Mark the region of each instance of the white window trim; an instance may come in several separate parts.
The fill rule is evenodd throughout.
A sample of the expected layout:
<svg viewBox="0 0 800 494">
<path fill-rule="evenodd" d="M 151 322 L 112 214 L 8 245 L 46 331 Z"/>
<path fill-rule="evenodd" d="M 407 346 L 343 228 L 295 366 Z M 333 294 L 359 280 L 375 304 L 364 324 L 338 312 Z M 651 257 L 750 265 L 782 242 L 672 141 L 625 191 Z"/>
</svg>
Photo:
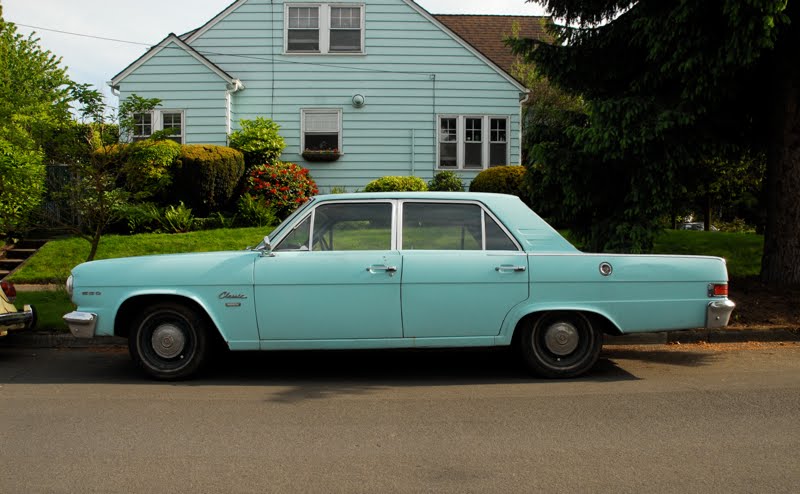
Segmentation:
<svg viewBox="0 0 800 494">
<path fill-rule="evenodd" d="M 489 168 L 490 154 L 490 146 L 493 142 L 491 139 L 491 120 L 506 120 L 506 164 L 509 164 L 511 148 L 510 121 L 510 117 L 505 115 L 449 114 L 438 114 L 436 120 L 435 134 L 436 152 L 436 157 L 435 166 L 436 170 L 452 170 L 467 171 L 484 170 Z M 482 165 L 480 168 L 476 167 L 465 167 L 466 121 L 467 118 L 482 118 L 481 134 L 482 140 Z M 452 118 L 456 119 L 457 138 L 456 168 L 440 166 L 440 138 L 441 120 L 447 118 Z"/>
<path fill-rule="evenodd" d="M 366 54 L 365 41 L 365 4 L 359 3 L 284 3 L 283 48 L 283 55 L 300 56 L 317 56 L 321 55 L 342 56 L 361 56 Z M 331 7 L 354 8 L 359 8 L 361 12 L 360 18 L 361 46 L 361 50 L 357 52 L 330 52 L 330 27 Z M 288 44 L 289 9 L 295 7 L 314 7 L 318 8 L 319 16 L 319 51 L 289 51 Z"/>
<path fill-rule="evenodd" d="M 160 109 L 156 112 L 158 113 L 157 119 L 158 125 L 157 130 L 164 130 L 163 119 L 163 113 L 176 113 L 180 114 L 181 122 L 181 131 L 179 134 L 168 136 L 171 137 L 180 137 L 181 144 L 185 144 L 185 136 L 186 126 L 185 111 L 181 109 Z"/>
<path fill-rule="evenodd" d="M 181 133 L 168 137 L 175 137 L 179 136 L 181 140 L 181 144 L 185 144 L 186 123 L 185 110 L 181 109 L 177 109 L 159 108 L 159 109 L 146 112 L 135 112 L 138 113 L 149 113 L 151 116 L 151 135 L 140 135 L 132 134 L 131 136 L 132 140 L 136 138 L 142 138 L 142 140 L 149 138 L 154 133 L 164 130 L 163 121 L 163 113 L 179 113 L 181 116 Z"/>
<path fill-rule="evenodd" d="M 343 143 L 342 108 L 302 108 L 300 111 L 301 124 L 300 145 L 300 153 L 301 155 L 306 148 L 305 142 L 306 128 L 306 114 L 321 113 L 326 113 L 337 112 L 338 118 L 338 139 L 337 148 L 340 154 L 344 154 L 342 143 Z"/>
<path fill-rule="evenodd" d="M 510 118 L 498 116 L 488 116 L 487 123 L 488 124 L 487 131 L 487 140 L 488 144 L 486 147 L 486 161 L 487 167 L 491 166 L 490 161 L 491 157 L 490 150 L 492 144 L 497 144 L 504 143 L 506 147 L 505 165 L 510 165 L 510 157 L 511 137 Z M 505 120 L 505 141 L 496 141 L 492 140 L 492 131 L 491 124 L 492 120 Z"/>
</svg>

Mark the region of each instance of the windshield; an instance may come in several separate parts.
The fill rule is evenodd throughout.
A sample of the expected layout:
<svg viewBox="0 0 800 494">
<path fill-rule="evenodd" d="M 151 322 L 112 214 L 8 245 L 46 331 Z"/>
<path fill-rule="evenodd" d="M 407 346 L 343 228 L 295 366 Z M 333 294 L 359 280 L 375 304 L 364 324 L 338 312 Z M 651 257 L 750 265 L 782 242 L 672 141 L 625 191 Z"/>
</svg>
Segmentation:
<svg viewBox="0 0 800 494">
<path fill-rule="evenodd" d="M 269 235 L 270 240 L 273 241 L 280 236 L 285 228 L 303 211 L 307 209 L 314 201 L 313 197 L 298 208 L 279 224 Z M 265 247 L 265 243 L 263 239 L 255 248 L 255 250 L 263 250 Z"/>
</svg>

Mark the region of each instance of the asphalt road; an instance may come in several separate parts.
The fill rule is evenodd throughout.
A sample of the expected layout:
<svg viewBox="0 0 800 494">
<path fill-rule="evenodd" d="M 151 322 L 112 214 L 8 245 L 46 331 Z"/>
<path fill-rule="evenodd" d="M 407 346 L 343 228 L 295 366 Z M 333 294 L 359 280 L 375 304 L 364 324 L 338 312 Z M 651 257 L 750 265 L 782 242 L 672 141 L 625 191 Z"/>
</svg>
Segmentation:
<svg viewBox="0 0 800 494">
<path fill-rule="evenodd" d="M 546 381 L 525 377 L 505 351 L 236 354 L 225 358 L 199 380 L 178 384 L 147 381 L 135 370 L 124 350 L 36 350 L 3 348 L 0 342 L 0 493 L 76 492 L 548 492 L 798 492 L 800 488 L 800 349 L 798 343 L 702 346 L 610 347 L 589 377 L 570 381 Z"/>
</svg>

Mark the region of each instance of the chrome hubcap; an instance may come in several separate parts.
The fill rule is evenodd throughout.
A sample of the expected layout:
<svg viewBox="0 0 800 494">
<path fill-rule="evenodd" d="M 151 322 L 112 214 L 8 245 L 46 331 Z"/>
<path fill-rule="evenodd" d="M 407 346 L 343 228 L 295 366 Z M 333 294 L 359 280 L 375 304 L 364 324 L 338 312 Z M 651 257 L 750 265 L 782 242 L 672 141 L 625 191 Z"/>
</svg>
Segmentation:
<svg viewBox="0 0 800 494">
<path fill-rule="evenodd" d="M 566 322 L 558 322 L 547 328 L 544 336 L 546 348 L 552 353 L 559 356 L 565 356 L 570 354 L 578 347 L 579 341 L 579 334 L 576 327 Z"/>
<path fill-rule="evenodd" d="M 151 340 L 153 349 L 158 356 L 167 359 L 173 358 L 180 354 L 184 349 L 186 342 L 184 334 L 178 327 L 172 324 L 161 324 L 154 331 Z"/>
</svg>

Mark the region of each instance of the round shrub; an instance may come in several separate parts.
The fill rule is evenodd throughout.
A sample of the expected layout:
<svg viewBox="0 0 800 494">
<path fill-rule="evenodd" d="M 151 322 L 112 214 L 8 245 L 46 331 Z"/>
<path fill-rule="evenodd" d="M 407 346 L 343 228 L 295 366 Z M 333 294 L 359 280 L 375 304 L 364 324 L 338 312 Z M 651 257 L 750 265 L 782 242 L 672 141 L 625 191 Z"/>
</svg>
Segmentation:
<svg viewBox="0 0 800 494">
<path fill-rule="evenodd" d="M 364 189 L 365 192 L 389 192 L 412 191 L 427 191 L 427 184 L 421 178 L 414 176 L 385 176 L 368 183 Z"/>
<path fill-rule="evenodd" d="M 294 209 L 306 202 L 309 198 L 318 193 L 318 189 L 308 170 L 293 163 L 278 162 L 273 164 L 258 165 L 249 171 L 247 181 L 247 192 L 256 198 L 261 200 L 281 218 L 288 216 Z"/>
<path fill-rule="evenodd" d="M 244 173 L 244 159 L 242 153 L 229 147 L 206 144 L 181 145 L 181 152 L 175 163 L 171 200 L 182 201 L 200 216 L 207 216 L 214 212 L 228 209 L 231 205 L 235 189 Z"/>
<path fill-rule="evenodd" d="M 181 152 L 181 145 L 171 140 L 144 140 L 132 144 L 128 147 L 122 168 L 122 172 L 125 179 L 125 188 L 132 193 L 133 197 L 138 200 L 146 200 L 163 196 L 172 182 L 171 170 L 175 161 Z"/>
<path fill-rule="evenodd" d="M 524 199 L 526 198 L 524 182 L 524 176 L 526 171 L 525 167 L 509 165 L 489 168 L 479 173 L 472 181 L 469 188 L 470 192 L 486 192 L 516 195 Z"/>
<path fill-rule="evenodd" d="M 433 191 L 449 191 L 458 192 L 463 191 L 463 184 L 459 176 L 454 171 L 440 171 L 434 176 L 432 180 L 428 182 L 428 190 Z"/>
<path fill-rule="evenodd" d="M 231 147 L 240 151 L 244 154 L 246 164 L 248 169 L 254 166 L 278 161 L 285 146 L 285 140 L 278 134 L 280 126 L 271 120 L 259 116 L 254 120 L 240 119 L 241 129 L 231 133 L 229 137 L 229 143 Z"/>
</svg>

